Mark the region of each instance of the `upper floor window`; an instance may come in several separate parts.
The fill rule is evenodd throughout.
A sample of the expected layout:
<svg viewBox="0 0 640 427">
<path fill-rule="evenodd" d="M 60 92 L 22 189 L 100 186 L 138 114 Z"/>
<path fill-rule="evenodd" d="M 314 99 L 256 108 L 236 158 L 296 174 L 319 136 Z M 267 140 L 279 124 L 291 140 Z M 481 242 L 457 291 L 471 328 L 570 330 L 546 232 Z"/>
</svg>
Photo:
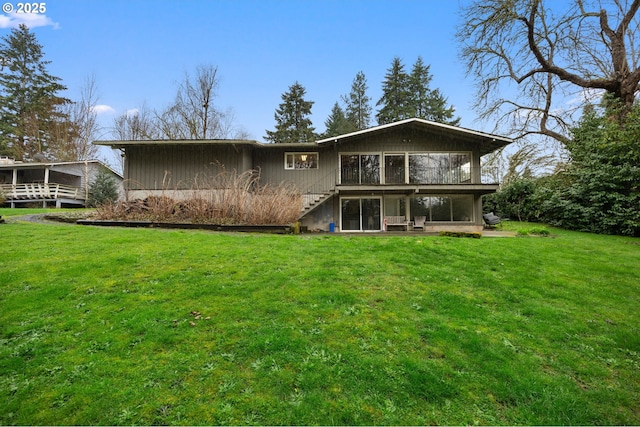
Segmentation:
<svg viewBox="0 0 640 427">
<path fill-rule="evenodd" d="M 401 153 L 366 154 L 364 153 L 340 154 L 340 183 L 344 185 L 363 184 L 417 184 L 463 184 L 470 183 L 472 179 L 471 153 L 459 152 L 461 153 L 433 152 L 414 153 L 407 152 Z"/>
<path fill-rule="evenodd" d="M 408 162 L 409 166 L 409 183 L 426 184 L 459 184 L 471 181 L 471 157 L 469 153 L 416 153 L 414 154 L 409 154 Z"/>
<path fill-rule="evenodd" d="M 380 184 L 380 154 L 342 154 L 340 157 L 340 172 L 342 184 Z"/>
<path fill-rule="evenodd" d="M 285 153 L 285 169 L 289 170 L 312 169 L 318 169 L 318 152 L 303 152 L 299 153 Z"/>
</svg>

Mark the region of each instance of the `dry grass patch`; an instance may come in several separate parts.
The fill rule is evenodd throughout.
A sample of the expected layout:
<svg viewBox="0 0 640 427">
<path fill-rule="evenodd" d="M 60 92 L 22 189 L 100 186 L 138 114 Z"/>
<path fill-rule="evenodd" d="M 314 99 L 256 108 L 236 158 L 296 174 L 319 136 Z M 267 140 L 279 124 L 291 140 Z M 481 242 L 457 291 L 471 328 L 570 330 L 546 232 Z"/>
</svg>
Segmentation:
<svg viewBox="0 0 640 427">
<path fill-rule="evenodd" d="M 197 177 L 193 189 L 187 192 L 178 190 L 167 190 L 160 196 L 150 196 L 143 200 L 123 201 L 103 205 L 97 208 L 95 218 L 103 220 L 126 220 L 141 221 L 206 223 L 230 225 L 278 225 L 289 224 L 297 221 L 302 210 L 302 195 L 295 185 L 287 183 L 276 185 L 260 184 L 260 171 L 253 170 L 239 174 L 235 171 L 224 171 L 212 177 L 205 176 Z"/>
</svg>

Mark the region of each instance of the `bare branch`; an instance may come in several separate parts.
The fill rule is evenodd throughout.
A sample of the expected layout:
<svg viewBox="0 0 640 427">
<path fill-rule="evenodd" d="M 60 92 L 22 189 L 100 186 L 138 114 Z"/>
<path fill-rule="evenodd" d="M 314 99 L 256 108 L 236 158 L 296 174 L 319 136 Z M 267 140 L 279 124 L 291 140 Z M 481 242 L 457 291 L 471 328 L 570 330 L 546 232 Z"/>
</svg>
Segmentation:
<svg viewBox="0 0 640 427">
<path fill-rule="evenodd" d="M 462 45 L 461 56 L 467 67 L 467 72 L 475 77 L 478 91 L 474 104 L 483 119 L 497 118 L 497 126 L 508 124 L 510 133 L 518 136 L 540 134 L 562 141 L 569 139 L 569 130 L 581 105 L 569 105 L 567 98 L 576 88 L 602 90 L 621 100 L 628 107 L 633 104 L 640 80 L 640 53 L 634 45 L 638 27 L 637 17 L 640 6 L 640 0 L 634 0 L 628 4 L 619 0 L 573 0 L 569 3 L 553 3 L 542 0 L 476 0 L 463 10 L 463 23 L 458 29 L 457 36 Z M 507 102 L 499 94 L 504 91 L 512 102 Z"/>
</svg>

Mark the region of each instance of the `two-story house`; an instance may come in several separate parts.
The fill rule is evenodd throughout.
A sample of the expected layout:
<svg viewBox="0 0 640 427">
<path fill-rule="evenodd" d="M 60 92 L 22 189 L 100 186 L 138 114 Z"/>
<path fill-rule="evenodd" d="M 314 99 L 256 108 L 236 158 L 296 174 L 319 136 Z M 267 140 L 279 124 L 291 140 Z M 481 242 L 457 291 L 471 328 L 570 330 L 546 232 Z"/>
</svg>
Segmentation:
<svg viewBox="0 0 640 427">
<path fill-rule="evenodd" d="M 449 230 L 478 231 L 482 229 L 482 196 L 498 190 L 498 183 L 483 183 L 479 158 L 512 142 L 509 138 L 419 119 L 409 119 L 309 143 L 283 144 L 269 144 L 245 140 L 201 140 L 101 141 L 95 143 L 122 150 L 124 157 L 124 185 L 130 199 L 162 194 L 168 190 L 195 191 L 193 183 L 196 176 L 217 174 L 222 168 L 235 171 L 260 170 L 262 183 L 294 183 L 304 195 L 304 206 L 300 219 L 302 225 L 312 229 L 351 232 L 381 231 L 393 227 L 409 229 L 415 226 L 428 231 Z"/>
</svg>

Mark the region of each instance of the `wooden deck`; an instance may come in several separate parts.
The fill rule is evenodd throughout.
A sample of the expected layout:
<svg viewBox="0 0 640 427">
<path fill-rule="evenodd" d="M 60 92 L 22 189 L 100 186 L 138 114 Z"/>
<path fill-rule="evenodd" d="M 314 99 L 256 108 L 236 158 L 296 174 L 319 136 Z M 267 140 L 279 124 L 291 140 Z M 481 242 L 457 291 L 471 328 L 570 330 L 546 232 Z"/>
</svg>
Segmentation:
<svg viewBox="0 0 640 427">
<path fill-rule="evenodd" d="M 84 205 L 86 201 L 85 193 L 84 189 L 77 187 L 54 183 L 24 183 L 15 185 L 9 184 L 0 184 L 0 190 L 5 198 L 7 203 L 10 203 L 12 208 L 17 203 L 42 202 L 44 207 L 48 202 L 56 202 L 56 207 L 60 207 L 62 203 L 71 204 L 79 204 Z"/>
</svg>

